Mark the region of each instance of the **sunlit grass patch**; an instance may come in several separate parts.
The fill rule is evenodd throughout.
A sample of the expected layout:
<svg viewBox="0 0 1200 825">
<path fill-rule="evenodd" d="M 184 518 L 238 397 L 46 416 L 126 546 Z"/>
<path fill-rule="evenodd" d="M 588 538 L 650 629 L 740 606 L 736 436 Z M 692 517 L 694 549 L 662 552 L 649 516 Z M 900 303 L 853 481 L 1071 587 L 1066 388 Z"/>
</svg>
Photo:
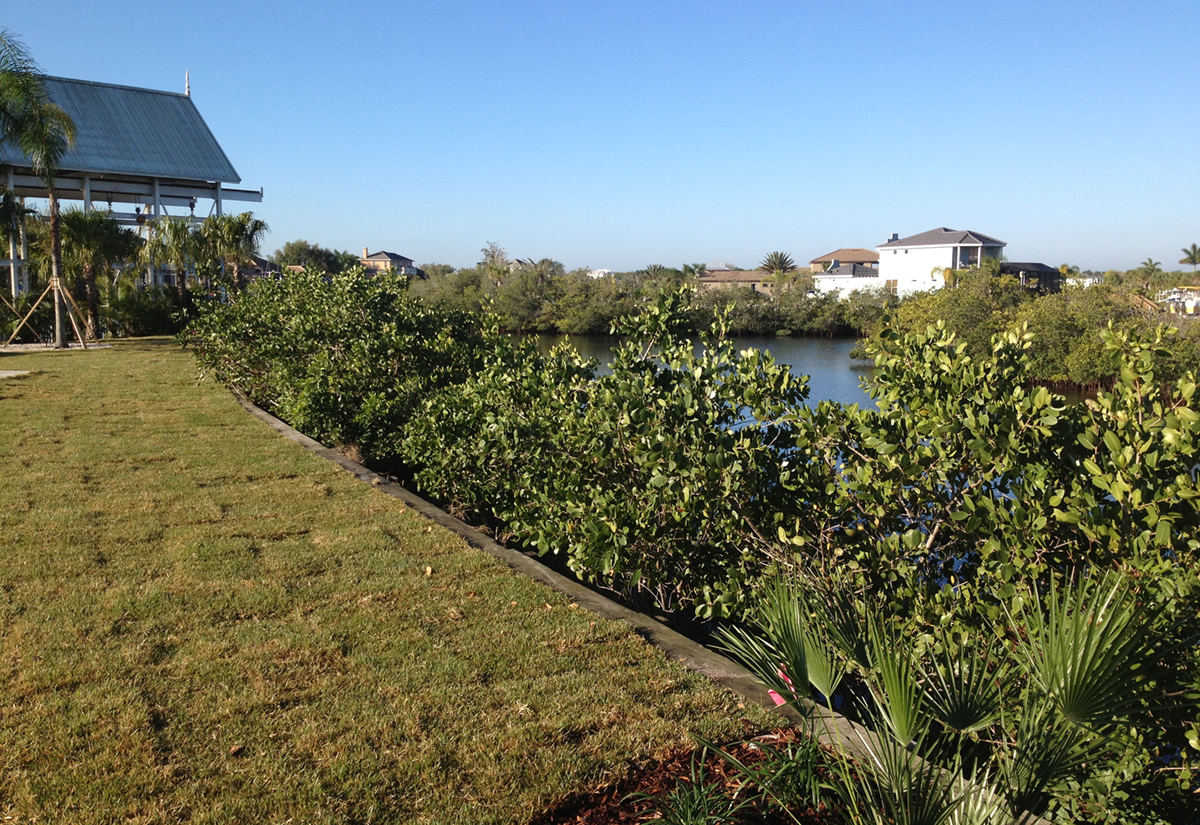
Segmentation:
<svg viewBox="0 0 1200 825">
<path fill-rule="evenodd" d="M 33 370 L 0 385 L 0 815 L 42 821 L 520 822 L 556 799 L 623 768 L 689 744 L 693 732 L 720 740 L 768 724 L 768 716 L 738 706 L 736 698 L 668 661 L 621 625 L 597 619 L 421 518 L 398 502 L 301 449 L 243 412 L 220 385 L 196 382 L 191 357 L 162 340 L 122 342 L 110 350 L 0 356 L 0 368 Z"/>
</svg>

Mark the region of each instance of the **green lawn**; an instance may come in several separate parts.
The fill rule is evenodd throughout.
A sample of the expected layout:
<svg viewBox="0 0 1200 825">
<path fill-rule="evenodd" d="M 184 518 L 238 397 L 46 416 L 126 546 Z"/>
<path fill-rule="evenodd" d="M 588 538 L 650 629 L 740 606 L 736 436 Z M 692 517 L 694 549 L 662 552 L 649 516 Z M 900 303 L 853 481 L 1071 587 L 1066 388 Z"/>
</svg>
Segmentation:
<svg viewBox="0 0 1200 825">
<path fill-rule="evenodd" d="M 723 740 L 770 725 L 770 716 L 670 662 L 618 623 L 599 620 L 409 511 L 402 504 L 287 441 L 241 410 L 222 385 L 196 381 L 193 359 L 168 340 L 139 340 L 98 351 L 1 355 L 0 369 L 31 369 L 34 374 L 0 383 L 0 822 L 522 822 L 568 792 L 597 785 L 627 767 L 689 744 L 692 733 Z"/>
</svg>

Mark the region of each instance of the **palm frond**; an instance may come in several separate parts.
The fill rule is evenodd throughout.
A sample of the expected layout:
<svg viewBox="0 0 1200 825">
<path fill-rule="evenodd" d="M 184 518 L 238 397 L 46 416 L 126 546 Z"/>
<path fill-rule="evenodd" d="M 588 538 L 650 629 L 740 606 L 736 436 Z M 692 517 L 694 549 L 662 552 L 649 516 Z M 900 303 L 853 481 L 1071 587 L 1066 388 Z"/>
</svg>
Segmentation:
<svg viewBox="0 0 1200 825">
<path fill-rule="evenodd" d="M 943 653 L 929 665 L 922 664 L 920 669 L 925 680 L 926 696 L 931 712 L 946 727 L 960 734 L 965 734 L 985 729 L 998 720 L 1001 710 L 1001 701 L 1005 687 L 1011 680 L 1011 672 L 1006 662 L 996 655 L 991 642 L 975 645 L 964 644 L 954 648 L 948 643 L 943 645 Z"/>
<path fill-rule="evenodd" d="M 1056 784 L 1096 756 L 1103 747 L 1102 742 L 1083 729 L 1062 718 L 1050 703 L 1038 704 L 1022 708 L 1017 724 L 1015 743 L 998 765 L 1006 789 L 1011 812 L 1025 812 L 1036 808 L 1042 796 Z"/>
<path fill-rule="evenodd" d="M 864 674 L 870 670 L 871 664 L 868 649 L 869 645 L 867 623 L 858 609 L 860 599 L 854 594 L 824 579 L 806 580 L 801 592 L 804 597 L 806 606 L 822 630 L 825 639 L 832 643 L 848 662 Z"/>
<path fill-rule="evenodd" d="M 918 741 L 915 748 L 909 749 L 890 738 L 858 734 L 860 748 L 867 756 L 856 763 L 851 763 L 843 748 L 838 748 L 831 775 L 833 791 L 842 797 L 852 822 L 893 823 L 897 825 L 947 825 L 963 805 L 964 799 L 960 792 L 963 786 L 957 775 L 921 757 L 922 742 Z"/>
<path fill-rule="evenodd" d="M 756 622 L 761 632 L 753 634 L 742 628 L 722 629 L 717 632 L 717 647 L 739 659 L 757 676 L 789 704 L 797 705 L 809 695 L 808 645 L 804 633 L 804 619 L 800 604 L 787 584 L 777 580 L 765 587 Z"/>
<path fill-rule="evenodd" d="M 1122 710 L 1139 701 L 1144 686 L 1157 661 L 1151 635 L 1144 630 L 1156 618 L 1158 607 L 1139 605 L 1128 583 L 1112 573 L 1094 581 L 1085 579 L 1066 589 L 1051 588 L 1045 600 L 1035 596 L 1032 609 L 1024 609 L 1018 617 L 1024 620 L 1025 636 L 1020 642 L 1022 665 L 1030 679 L 1051 699 L 1064 718 L 1077 725 L 1092 726 L 1105 723 Z"/>
<path fill-rule="evenodd" d="M 901 745 L 906 745 L 914 740 L 926 726 L 922 692 L 917 680 L 912 658 L 894 631 L 881 619 L 873 618 L 869 624 L 869 639 L 873 673 L 870 680 L 879 715 Z"/>
</svg>

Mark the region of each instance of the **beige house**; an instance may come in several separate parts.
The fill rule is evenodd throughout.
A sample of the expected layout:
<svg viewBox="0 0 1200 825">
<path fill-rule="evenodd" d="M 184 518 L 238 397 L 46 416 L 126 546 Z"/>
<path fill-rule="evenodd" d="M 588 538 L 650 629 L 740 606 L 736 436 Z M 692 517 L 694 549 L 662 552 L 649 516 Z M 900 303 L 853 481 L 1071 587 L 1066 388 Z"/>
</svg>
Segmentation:
<svg viewBox="0 0 1200 825">
<path fill-rule="evenodd" d="M 772 293 L 771 273 L 762 270 L 742 271 L 721 270 L 715 271 L 710 270 L 696 280 L 701 289 L 709 289 L 727 287 L 748 287 L 751 291 L 760 292 L 768 296 Z"/>
<path fill-rule="evenodd" d="M 398 254 L 385 251 L 370 253 L 367 248 L 363 248 L 363 253 L 358 262 L 366 271 L 380 273 L 394 269 L 399 274 L 406 274 L 413 275 L 419 272 L 412 259 Z"/>
</svg>

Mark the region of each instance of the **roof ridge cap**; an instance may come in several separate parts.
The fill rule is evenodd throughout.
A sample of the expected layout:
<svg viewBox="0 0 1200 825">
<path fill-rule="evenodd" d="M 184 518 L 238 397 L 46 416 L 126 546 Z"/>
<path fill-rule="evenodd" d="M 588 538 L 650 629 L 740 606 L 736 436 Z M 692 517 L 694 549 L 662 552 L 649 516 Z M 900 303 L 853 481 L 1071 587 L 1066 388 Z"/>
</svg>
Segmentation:
<svg viewBox="0 0 1200 825">
<path fill-rule="evenodd" d="M 100 87 L 113 88 L 164 95 L 183 98 L 191 100 L 190 96 L 184 93 L 152 88 L 90 80 L 49 75 L 42 75 L 43 79 L 88 85 Z"/>
</svg>

